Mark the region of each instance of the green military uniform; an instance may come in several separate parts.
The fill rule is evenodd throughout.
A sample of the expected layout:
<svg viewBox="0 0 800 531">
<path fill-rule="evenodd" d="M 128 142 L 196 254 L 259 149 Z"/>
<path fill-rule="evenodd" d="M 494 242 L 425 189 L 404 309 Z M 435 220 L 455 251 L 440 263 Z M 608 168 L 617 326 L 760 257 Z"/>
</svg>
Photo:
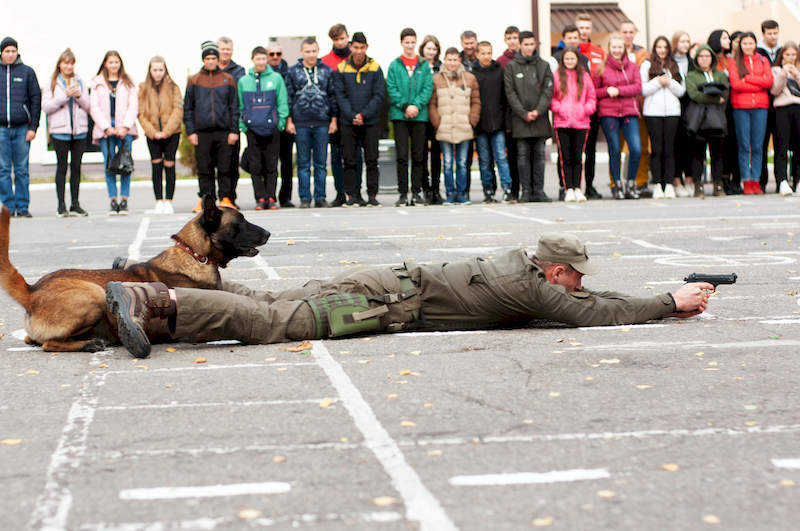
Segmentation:
<svg viewBox="0 0 800 531">
<path fill-rule="evenodd" d="M 585 291 L 569 293 L 562 286 L 548 283 L 544 271 L 536 265 L 523 249 L 508 252 L 494 259 L 475 258 L 453 262 L 392 268 L 370 268 L 344 274 L 326 282 L 313 280 L 299 288 L 276 292 L 256 292 L 236 283 L 225 283 L 223 291 L 176 288 L 177 312 L 173 337 L 201 340 L 234 339 L 253 344 L 333 337 L 360 332 L 392 332 L 413 329 L 455 329 L 496 327 L 540 318 L 580 326 L 629 324 L 660 318 L 675 312 L 675 302 L 669 293 L 648 297 L 630 297 L 619 293 Z M 540 260 L 568 264 L 581 273 L 593 273 L 585 248 L 573 235 L 553 233 L 541 236 L 536 254 Z"/>
</svg>

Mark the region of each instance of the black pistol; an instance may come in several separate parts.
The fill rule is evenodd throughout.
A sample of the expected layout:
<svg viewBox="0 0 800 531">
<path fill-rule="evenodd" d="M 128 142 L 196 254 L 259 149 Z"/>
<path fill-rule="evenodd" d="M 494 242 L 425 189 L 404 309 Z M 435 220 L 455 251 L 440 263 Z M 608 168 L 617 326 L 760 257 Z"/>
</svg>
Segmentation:
<svg viewBox="0 0 800 531">
<path fill-rule="evenodd" d="M 732 273 L 727 275 L 723 274 L 711 274 L 693 273 L 683 279 L 688 283 L 705 282 L 713 285 L 716 291 L 717 286 L 721 284 L 735 284 L 738 277 L 736 273 Z"/>
</svg>

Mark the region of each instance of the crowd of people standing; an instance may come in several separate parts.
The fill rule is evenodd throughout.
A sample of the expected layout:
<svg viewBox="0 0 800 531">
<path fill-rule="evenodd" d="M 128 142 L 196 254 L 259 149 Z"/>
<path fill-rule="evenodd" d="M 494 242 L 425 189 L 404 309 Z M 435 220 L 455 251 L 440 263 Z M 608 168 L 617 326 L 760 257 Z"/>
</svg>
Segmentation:
<svg viewBox="0 0 800 531">
<path fill-rule="evenodd" d="M 104 157 L 110 214 L 127 214 L 130 196 L 130 149 L 141 128 L 150 151 L 155 213 L 171 213 L 176 179 L 176 156 L 182 132 L 195 150 L 199 195 L 211 195 L 223 206 L 236 208 L 239 167 L 251 175 L 256 210 L 292 208 L 293 156 L 296 149 L 299 207 L 379 206 L 379 143 L 387 113 L 396 152 L 398 206 L 470 203 L 471 169 L 476 150 L 484 203 L 551 202 L 544 190 L 546 143 L 550 138 L 558 157 L 559 199 L 574 203 L 603 197 L 594 185 L 597 140 L 601 129 L 608 145 L 611 196 L 616 199 L 703 197 L 708 155 L 713 195 L 764 194 L 768 183 L 767 152 L 773 142 L 775 191 L 786 197 L 795 191 L 800 175 L 800 157 L 790 157 L 800 142 L 800 79 L 798 46 L 790 41 L 779 45 L 779 24 L 771 19 L 761 23 L 761 41 L 751 32 L 713 30 L 704 43 L 692 41 L 685 31 L 655 38 L 649 51 L 635 43 L 637 28 L 626 20 L 603 48 L 592 43 L 592 16 L 583 14 L 562 30 L 562 40 L 548 61 L 540 57 L 536 35 L 509 25 L 503 37 L 507 48 L 495 60 L 492 45 L 471 31 L 462 32 L 460 46 L 443 49 L 435 35 L 419 39 L 411 27 L 400 31 L 400 54 L 385 71 L 368 53 L 368 39 L 361 31 L 350 35 L 343 23 L 330 27 L 331 52 L 321 57 L 316 38 L 303 39 L 297 64 L 288 65 L 278 44 L 252 49 L 249 71 L 232 60 L 233 42 L 228 36 L 201 44 L 202 68 L 188 79 L 183 94 L 170 75 L 164 57 L 151 58 L 144 83 L 135 85 L 116 50 L 107 51 L 94 78 L 86 82 L 75 73 L 76 58 L 70 48 L 61 53 L 49 81 L 40 88 L 35 72 L 20 60 L 17 41 L 7 36 L 0 44 L 4 74 L 0 81 L 0 199 L 17 217 L 29 217 L 28 154 L 43 109 L 57 161 L 55 183 L 58 216 L 87 215 L 79 201 L 81 158 L 88 142 L 98 146 Z M 325 194 L 328 162 L 333 174 L 336 197 L 329 203 Z M 65 200 L 67 169 L 70 173 L 70 207 Z M 362 167 L 366 167 L 366 199 L 362 194 Z M 627 152 L 627 169 L 623 169 L 622 152 Z M 242 135 L 247 142 L 240 157 Z"/>
</svg>

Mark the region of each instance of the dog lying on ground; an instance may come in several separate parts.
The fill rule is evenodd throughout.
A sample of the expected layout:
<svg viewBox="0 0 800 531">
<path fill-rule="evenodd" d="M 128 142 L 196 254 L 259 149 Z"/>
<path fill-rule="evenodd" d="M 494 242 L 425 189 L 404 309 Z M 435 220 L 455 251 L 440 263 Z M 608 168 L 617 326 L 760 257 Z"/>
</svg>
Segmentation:
<svg viewBox="0 0 800 531">
<path fill-rule="evenodd" d="M 257 247 L 264 245 L 270 236 L 269 232 L 247 221 L 240 212 L 229 208 L 218 208 L 211 197 L 207 196 L 202 199 L 203 210 L 172 237 L 177 243 L 148 261 L 135 264 L 123 270 L 111 269 L 90 270 L 60 269 L 45 276 L 30 286 L 9 260 L 9 235 L 10 213 L 5 206 L 0 213 L 0 285 L 26 310 L 25 327 L 27 332 L 26 343 L 42 346 L 43 350 L 61 352 L 81 351 L 92 352 L 103 350 L 106 346 L 119 344 L 116 321 L 106 308 L 106 284 L 111 281 L 132 282 L 161 282 L 170 287 L 186 287 L 206 289 L 221 289 L 222 284 L 219 270 L 235 258 L 242 256 L 252 257 L 258 254 Z"/>
</svg>

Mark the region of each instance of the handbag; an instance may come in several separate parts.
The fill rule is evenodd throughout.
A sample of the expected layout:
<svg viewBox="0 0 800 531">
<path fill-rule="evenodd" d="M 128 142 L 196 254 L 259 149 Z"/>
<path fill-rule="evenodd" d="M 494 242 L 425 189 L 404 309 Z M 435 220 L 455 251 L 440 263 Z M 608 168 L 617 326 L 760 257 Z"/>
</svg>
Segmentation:
<svg viewBox="0 0 800 531">
<path fill-rule="evenodd" d="M 134 164 L 130 150 L 124 143 L 108 164 L 108 171 L 115 174 L 122 175 L 131 175 L 134 168 Z"/>
<path fill-rule="evenodd" d="M 685 127 L 690 134 L 696 136 L 702 132 L 702 136 L 725 136 L 727 129 L 727 124 L 725 114 L 721 104 L 702 104 L 692 101 L 687 108 L 684 117 Z"/>
<path fill-rule="evenodd" d="M 795 80 L 791 79 L 787 79 L 787 85 L 786 85 L 789 91 L 792 95 L 796 97 L 800 97 L 800 86 Z"/>
</svg>

